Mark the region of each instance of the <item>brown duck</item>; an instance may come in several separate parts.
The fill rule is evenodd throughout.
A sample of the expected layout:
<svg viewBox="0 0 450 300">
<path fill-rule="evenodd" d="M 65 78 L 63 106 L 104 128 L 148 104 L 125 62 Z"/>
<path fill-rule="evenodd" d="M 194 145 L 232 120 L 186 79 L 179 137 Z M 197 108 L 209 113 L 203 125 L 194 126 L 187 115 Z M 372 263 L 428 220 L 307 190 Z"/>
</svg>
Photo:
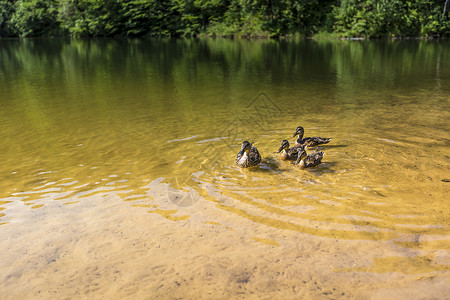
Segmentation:
<svg viewBox="0 0 450 300">
<path fill-rule="evenodd" d="M 321 161 L 324 155 L 324 151 L 317 151 L 313 153 L 309 154 L 306 153 L 306 147 L 308 146 L 301 146 L 298 151 L 298 156 L 296 162 L 293 164 L 297 164 L 301 169 L 306 168 L 314 167 L 321 163 Z"/>
<path fill-rule="evenodd" d="M 236 165 L 237 165 L 242 168 L 247 168 L 257 166 L 261 161 L 261 156 L 255 146 L 253 146 L 253 143 L 249 143 L 248 141 L 244 141 L 241 146 L 241 150 L 237 155 L 236 159 L 235 160 Z"/>
<path fill-rule="evenodd" d="M 303 138 L 304 134 L 304 129 L 302 126 L 298 126 L 300 127 L 297 127 L 294 133 L 291 137 L 299 136 L 295 143 L 295 146 L 299 146 L 304 145 L 310 147 L 314 147 L 319 145 L 326 144 L 330 142 L 332 138 L 313 137 L 309 137 Z"/>
<path fill-rule="evenodd" d="M 287 140 L 283 140 L 281 143 L 281 145 L 277 152 L 278 153 L 282 152 L 281 153 L 280 156 L 281 160 L 295 160 L 298 158 L 298 154 L 299 148 L 302 146 L 296 146 L 292 147 L 291 148 L 289 143 Z"/>
</svg>

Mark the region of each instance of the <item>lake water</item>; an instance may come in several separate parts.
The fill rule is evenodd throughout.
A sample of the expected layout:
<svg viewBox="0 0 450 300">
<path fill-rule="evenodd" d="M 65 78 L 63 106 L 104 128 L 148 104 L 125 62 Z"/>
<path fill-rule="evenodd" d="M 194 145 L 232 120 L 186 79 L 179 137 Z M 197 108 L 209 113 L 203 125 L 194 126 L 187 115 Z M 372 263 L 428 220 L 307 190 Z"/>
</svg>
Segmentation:
<svg viewBox="0 0 450 300">
<path fill-rule="evenodd" d="M 202 40 L 114 40 L 4 39 L 0 41 L 0 253 L 0 293 L 7 298 L 225 298 L 273 297 L 304 298 L 447 298 L 450 292 L 450 41 L 287 41 L 206 39 Z M 303 171 L 275 154 L 282 140 L 289 138 L 300 124 L 308 136 L 333 137 L 331 143 L 318 148 L 326 153 L 321 165 Z M 233 162 L 244 139 L 254 143 L 264 159 L 258 168 L 240 169 Z"/>
</svg>

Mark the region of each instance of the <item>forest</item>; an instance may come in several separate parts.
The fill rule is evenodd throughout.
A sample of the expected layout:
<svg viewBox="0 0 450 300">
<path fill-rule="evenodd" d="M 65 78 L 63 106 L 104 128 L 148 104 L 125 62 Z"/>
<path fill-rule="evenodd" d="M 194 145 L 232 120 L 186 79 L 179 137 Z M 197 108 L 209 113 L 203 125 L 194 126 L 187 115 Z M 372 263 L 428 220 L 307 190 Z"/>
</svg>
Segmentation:
<svg viewBox="0 0 450 300">
<path fill-rule="evenodd" d="M 450 0 L 418 0 L 414 1 L 386 0 L 206 0 L 23 0 L 0 0 L 0 37 L 59 37 L 63 36 L 82 37 L 192 37 L 201 36 L 224 37 L 268 37 L 273 38 L 292 37 L 365 38 L 446 37 L 450 35 Z"/>
</svg>

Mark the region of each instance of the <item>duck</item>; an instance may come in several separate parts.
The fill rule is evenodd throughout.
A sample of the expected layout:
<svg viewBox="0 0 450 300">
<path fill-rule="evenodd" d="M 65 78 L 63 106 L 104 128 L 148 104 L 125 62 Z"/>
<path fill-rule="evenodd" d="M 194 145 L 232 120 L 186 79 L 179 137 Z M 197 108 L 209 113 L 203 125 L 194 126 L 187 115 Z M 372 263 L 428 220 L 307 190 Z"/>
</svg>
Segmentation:
<svg viewBox="0 0 450 300">
<path fill-rule="evenodd" d="M 256 147 L 251 143 L 247 141 L 244 141 L 241 146 L 241 149 L 237 156 L 235 160 L 236 165 L 242 168 L 246 168 L 258 166 L 261 161 L 261 156 Z"/>
<path fill-rule="evenodd" d="M 300 126 L 296 128 L 294 134 L 290 137 L 292 138 L 298 135 L 299 136 L 295 143 L 295 146 L 298 146 L 305 145 L 309 147 L 314 147 L 319 145 L 326 144 L 330 142 L 332 138 L 313 137 L 309 137 L 303 138 L 304 132 L 304 127 Z"/>
<path fill-rule="evenodd" d="M 290 148 L 290 145 L 288 141 L 287 140 L 283 140 L 281 143 L 280 147 L 276 153 L 280 153 L 281 152 L 280 156 L 281 160 L 296 160 L 298 156 L 298 151 L 301 146 L 295 146 Z"/>
<path fill-rule="evenodd" d="M 314 167 L 320 164 L 322 159 L 324 156 L 324 152 L 322 151 L 317 151 L 313 153 L 309 154 L 306 153 L 306 150 L 307 146 L 301 146 L 298 150 L 298 156 L 296 161 L 294 164 L 298 165 L 300 169 Z"/>
</svg>

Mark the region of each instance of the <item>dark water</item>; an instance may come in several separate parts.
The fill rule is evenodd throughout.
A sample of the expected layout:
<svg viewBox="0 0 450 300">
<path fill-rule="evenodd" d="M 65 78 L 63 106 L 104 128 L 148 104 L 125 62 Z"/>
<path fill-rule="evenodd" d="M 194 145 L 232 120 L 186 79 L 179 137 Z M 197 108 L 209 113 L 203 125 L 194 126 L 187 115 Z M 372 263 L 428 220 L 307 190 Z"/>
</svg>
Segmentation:
<svg viewBox="0 0 450 300">
<path fill-rule="evenodd" d="M 212 40 L 6 40 L 0 40 L 0 177 L 0 225 L 13 226 L 18 210 L 41 209 L 54 202 L 82 205 L 85 198 L 100 193 L 116 193 L 124 199 L 124 205 L 159 203 L 161 196 L 150 195 L 148 184 L 167 191 L 167 195 L 177 210 L 207 200 L 217 202 L 217 208 L 266 225 L 328 237 L 379 240 L 406 237 L 401 243 L 414 247 L 414 235 L 429 235 L 438 247 L 448 250 L 449 222 L 449 195 L 450 121 L 450 43 L 446 41 L 320 41 Z M 333 137 L 333 142 L 321 148 L 326 154 L 322 164 L 315 169 L 300 171 L 289 163 L 280 161 L 275 153 L 281 140 L 288 138 L 299 124 L 305 128 L 307 136 Z M 254 142 L 263 156 L 263 162 L 257 170 L 242 171 L 233 164 L 243 140 Z"/>
</svg>

